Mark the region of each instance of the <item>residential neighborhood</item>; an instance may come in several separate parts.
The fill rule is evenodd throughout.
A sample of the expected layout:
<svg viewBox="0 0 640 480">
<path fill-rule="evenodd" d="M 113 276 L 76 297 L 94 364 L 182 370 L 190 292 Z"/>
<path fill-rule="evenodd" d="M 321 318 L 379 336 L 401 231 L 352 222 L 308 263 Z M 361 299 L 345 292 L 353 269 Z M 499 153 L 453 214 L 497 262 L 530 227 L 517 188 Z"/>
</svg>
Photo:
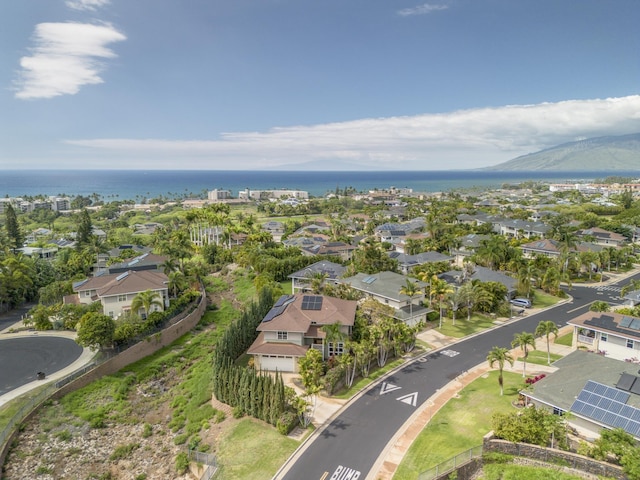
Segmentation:
<svg viewBox="0 0 640 480">
<path fill-rule="evenodd" d="M 572 189 L 532 183 L 490 191 L 432 194 L 397 188 L 315 198 L 298 190 L 232 192 L 218 188 L 205 197 L 173 202 L 150 199 L 148 208 L 90 198 L 3 199 L 0 310 L 6 311 L 30 301 L 34 305 L 24 321 L 24 329 L 74 332 L 78 340 L 104 354 L 125 348 L 163 328 L 203 295 L 208 305 L 205 317 L 225 331 L 227 347 L 215 346 L 214 375 L 208 394 L 216 406 L 227 405 L 239 416 L 253 416 L 288 434 L 317 420 L 336 394 L 343 395 L 372 375 L 438 349 L 437 342 L 454 343 L 470 335 L 483 334 L 569 302 L 574 288 L 615 288 L 610 295 L 579 308 L 564 323 L 516 335 L 508 352 L 484 351 L 484 357 L 524 363 L 522 373 L 526 380 L 529 349 L 544 351 L 542 344 L 561 327 L 567 332 L 569 354 L 543 364 L 545 376 L 517 389 L 524 402 L 555 414 L 572 413 L 567 422 L 584 441 L 596 441 L 601 432 L 620 428 L 640 441 L 634 415 L 640 404 L 634 377 L 640 362 L 640 282 L 623 280 L 637 269 L 639 189 Z M 253 403 L 255 388 L 284 392 L 285 387 L 292 391 L 270 401 L 276 415 Z M 594 414 L 594 394 L 609 400 L 620 391 L 617 410 Z M 184 431 L 185 441 L 196 438 Z"/>
</svg>

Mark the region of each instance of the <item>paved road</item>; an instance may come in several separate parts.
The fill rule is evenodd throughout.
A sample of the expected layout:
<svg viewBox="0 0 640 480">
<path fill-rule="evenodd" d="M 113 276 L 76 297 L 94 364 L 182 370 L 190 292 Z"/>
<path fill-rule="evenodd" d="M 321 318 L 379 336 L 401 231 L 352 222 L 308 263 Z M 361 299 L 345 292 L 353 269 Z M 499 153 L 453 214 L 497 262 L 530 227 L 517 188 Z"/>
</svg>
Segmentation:
<svg viewBox="0 0 640 480">
<path fill-rule="evenodd" d="M 43 372 L 48 375 L 63 369 L 71 364 L 79 358 L 84 350 L 75 341 L 69 338 L 49 336 L 40 336 L 34 334 L 30 336 L 0 339 L 0 396 L 31 382 L 37 380 L 37 372 Z"/>
<path fill-rule="evenodd" d="M 376 384 L 354 401 L 330 423 L 302 453 L 280 478 L 288 480 L 312 479 L 329 480 L 364 480 L 387 444 L 408 418 L 438 390 L 463 373 L 486 360 L 486 355 L 493 346 L 510 347 L 515 334 L 524 331 L 533 332 L 541 320 L 551 320 L 560 325 L 585 312 L 593 301 L 602 300 L 618 303 L 619 286 L 629 282 L 626 278 L 618 284 L 604 287 L 600 290 L 596 288 L 576 287 L 571 291 L 572 301 L 504 325 L 460 342 L 446 349 L 422 356 Z M 640 278 L 639 274 L 630 278 Z"/>
</svg>

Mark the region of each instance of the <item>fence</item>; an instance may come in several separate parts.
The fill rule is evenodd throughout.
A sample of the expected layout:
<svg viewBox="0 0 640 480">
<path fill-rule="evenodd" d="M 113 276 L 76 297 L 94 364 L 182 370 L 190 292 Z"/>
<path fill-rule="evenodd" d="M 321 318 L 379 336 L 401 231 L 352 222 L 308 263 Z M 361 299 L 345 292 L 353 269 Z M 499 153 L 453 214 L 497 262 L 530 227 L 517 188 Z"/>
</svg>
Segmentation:
<svg viewBox="0 0 640 480">
<path fill-rule="evenodd" d="M 57 395 L 68 393 L 68 389 L 77 383 L 82 386 L 79 382 L 84 378 L 89 378 L 93 372 L 97 372 L 101 368 L 106 365 L 108 360 L 104 359 L 102 364 L 94 362 L 74 372 L 55 383 L 50 385 L 27 400 L 8 422 L 5 428 L 0 433 L 0 466 L 3 465 L 8 449 L 8 442 L 12 440 L 12 436 L 16 433 L 16 426 L 22 422 L 44 402 L 49 399 Z M 186 307 L 188 314 L 197 314 L 193 319 L 196 323 L 200 320 L 206 304 L 206 296 L 202 287 L 202 294 L 199 299 L 194 302 L 198 306 L 193 310 L 193 304 Z M 182 331 L 179 325 L 176 328 L 177 322 L 168 321 L 171 326 L 162 332 L 171 332 L 173 337 L 177 337 Z M 109 360 L 113 361 L 122 355 L 118 355 Z M 162 345 L 158 343 L 154 351 L 160 348 Z M 140 358 L 134 358 L 126 364 L 128 364 Z M 114 372 L 104 372 L 105 375 Z M 187 318 L 182 316 L 181 321 Z M 150 352 L 141 352 L 148 354 Z M 207 480 L 211 479 L 210 475 Z"/>
<path fill-rule="evenodd" d="M 199 463 L 207 466 L 199 480 L 211 480 L 217 472 L 218 467 L 216 458 L 214 455 L 189 449 L 188 454 L 189 461 Z"/>
<path fill-rule="evenodd" d="M 474 459 L 482 456 L 483 448 L 481 444 L 480 446 L 474 447 L 448 460 L 439 464 L 427 471 L 420 473 L 418 480 L 433 480 L 456 470 Z"/>
</svg>

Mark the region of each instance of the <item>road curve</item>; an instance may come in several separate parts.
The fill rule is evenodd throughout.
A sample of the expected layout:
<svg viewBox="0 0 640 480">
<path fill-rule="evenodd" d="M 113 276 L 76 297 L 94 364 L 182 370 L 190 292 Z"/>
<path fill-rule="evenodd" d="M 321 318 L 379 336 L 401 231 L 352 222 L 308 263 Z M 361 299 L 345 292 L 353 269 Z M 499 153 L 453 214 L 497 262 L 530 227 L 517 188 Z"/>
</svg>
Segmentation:
<svg viewBox="0 0 640 480">
<path fill-rule="evenodd" d="M 425 406 L 428 398 L 461 374 L 486 361 L 487 352 L 494 346 L 510 347 L 515 334 L 524 331 L 533 332 L 541 320 L 550 320 L 563 325 L 570 319 L 585 312 L 594 300 L 615 299 L 621 283 L 626 283 L 628 278 L 602 288 L 575 287 L 571 292 L 572 301 L 517 320 L 466 339 L 439 351 L 425 354 L 374 384 L 361 395 L 349 403 L 336 417 L 308 442 L 274 478 L 289 480 L 311 479 L 328 480 L 364 480 L 370 473 L 379 456 L 398 430 L 416 410 Z"/>
<path fill-rule="evenodd" d="M 49 376 L 69 366 L 81 356 L 83 349 L 71 338 L 39 335 L 35 333 L 31 335 L 7 338 L 0 338 L 0 396 L 38 379 L 37 372 L 43 372 Z"/>
</svg>

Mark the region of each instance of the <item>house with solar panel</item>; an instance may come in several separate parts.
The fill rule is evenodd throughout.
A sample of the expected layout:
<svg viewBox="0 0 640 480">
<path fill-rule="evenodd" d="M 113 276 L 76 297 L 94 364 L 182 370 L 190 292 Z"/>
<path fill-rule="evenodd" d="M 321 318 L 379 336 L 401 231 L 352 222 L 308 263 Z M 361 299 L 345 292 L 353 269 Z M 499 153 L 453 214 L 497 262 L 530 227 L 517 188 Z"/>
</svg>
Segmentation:
<svg viewBox="0 0 640 480">
<path fill-rule="evenodd" d="M 169 305 L 168 278 L 164 273 L 156 270 L 144 270 L 140 271 L 130 270 L 123 273 L 97 276 L 73 284 L 74 295 L 64 297 L 64 303 L 89 304 L 99 301 L 102 305 L 104 314 L 116 319 L 124 312 L 130 311 L 130 305 L 137 294 L 149 290 L 158 293 L 165 308 Z M 152 306 L 153 311 L 161 309 L 159 305 Z M 151 312 L 140 312 L 145 316 Z"/>
<path fill-rule="evenodd" d="M 340 279 L 339 282 L 349 285 L 360 292 L 366 297 L 372 298 L 395 309 L 394 317 L 410 326 L 414 326 L 422 321 L 426 321 L 426 315 L 434 310 L 423 305 L 427 283 L 416 280 L 412 280 L 417 286 L 419 290 L 415 296 L 411 298 L 403 293 L 407 280 L 404 275 L 388 271 L 371 274 L 359 273 L 351 277 Z"/>
<path fill-rule="evenodd" d="M 528 402 L 560 414 L 570 412 L 567 421 L 583 436 L 589 439 L 596 439 L 603 428 L 621 428 L 640 441 L 640 388 L 639 365 L 584 351 L 575 351 L 553 363 L 557 370 L 521 392 L 526 397 Z"/>
<path fill-rule="evenodd" d="M 281 296 L 257 327 L 258 336 L 246 353 L 253 356 L 256 368 L 269 371 L 298 372 L 298 360 L 305 355 L 309 348 L 316 349 L 322 353 L 323 359 L 342 354 L 344 349 L 344 341 L 326 342 L 326 335 L 321 327 L 337 323 L 341 325 L 340 330 L 346 338 L 350 337 L 354 325 L 357 302 L 319 295 L 296 294 Z"/>
<path fill-rule="evenodd" d="M 608 357 L 625 361 L 634 361 L 640 358 L 640 318 L 633 317 L 613 312 L 587 312 L 567 322 L 574 327 L 573 338 L 573 349 L 586 349 L 604 353 Z"/>
</svg>

